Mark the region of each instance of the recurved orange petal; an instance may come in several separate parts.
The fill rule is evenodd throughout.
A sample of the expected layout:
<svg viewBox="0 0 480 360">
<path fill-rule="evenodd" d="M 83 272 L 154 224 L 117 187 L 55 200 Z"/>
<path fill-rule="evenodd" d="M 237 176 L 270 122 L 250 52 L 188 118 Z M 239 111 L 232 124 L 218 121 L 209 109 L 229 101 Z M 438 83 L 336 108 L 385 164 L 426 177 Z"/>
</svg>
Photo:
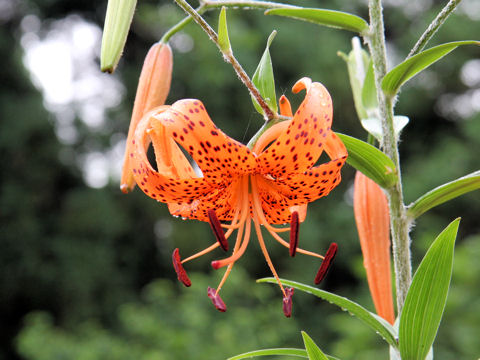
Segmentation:
<svg viewBox="0 0 480 360">
<path fill-rule="evenodd" d="M 132 141 L 133 151 L 128 155 L 132 166 L 132 172 L 136 182 L 143 191 L 149 196 L 159 201 L 170 203 L 191 203 L 195 201 L 211 194 L 213 187 L 205 178 L 180 177 L 178 172 L 167 162 L 162 162 L 163 157 L 156 160 L 161 172 L 153 168 L 148 159 L 146 152 L 151 140 L 151 133 L 156 130 L 152 126 L 152 122 L 158 121 L 152 116 L 146 116 L 140 122 L 137 127 L 134 138 Z M 163 137 L 160 133 L 159 137 Z"/>
<path fill-rule="evenodd" d="M 316 82 L 312 83 L 310 79 L 304 77 L 294 85 L 293 90 L 295 93 L 305 89 L 307 90 L 306 97 L 294 115 L 285 132 L 281 133 L 273 144 L 266 149 L 258 158 L 258 162 L 261 168 L 262 173 L 271 175 L 276 178 L 280 178 L 294 172 L 299 173 L 303 173 L 314 165 L 323 151 L 325 141 L 331 126 L 332 118 L 332 102 L 329 94 L 325 87 L 321 84 Z"/>
<path fill-rule="evenodd" d="M 153 128 L 160 124 L 165 127 L 167 135 L 189 153 L 201 170 L 206 180 L 212 183 L 219 184 L 231 181 L 234 177 L 252 172 L 256 167 L 256 159 L 250 150 L 244 145 L 229 137 L 216 127 L 208 115 L 201 101 L 192 99 L 176 101 L 168 110 L 155 116 L 158 121 L 152 123 Z"/>
</svg>

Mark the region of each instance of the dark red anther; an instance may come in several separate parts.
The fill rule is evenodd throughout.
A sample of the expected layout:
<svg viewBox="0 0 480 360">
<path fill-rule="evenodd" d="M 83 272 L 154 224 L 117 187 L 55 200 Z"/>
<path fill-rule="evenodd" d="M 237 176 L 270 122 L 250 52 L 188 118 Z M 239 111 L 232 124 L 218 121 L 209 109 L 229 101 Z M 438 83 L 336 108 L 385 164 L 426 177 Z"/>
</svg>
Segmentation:
<svg viewBox="0 0 480 360">
<path fill-rule="evenodd" d="M 299 235 L 299 216 L 297 211 L 294 211 L 291 215 L 290 231 L 290 235 L 289 252 L 290 256 L 293 257 L 295 256 L 298 245 Z"/>
<path fill-rule="evenodd" d="M 175 271 L 177 274 L 178 280 L 182 282 L 186 287 L 190 287 L 191 286 L 191 282 L 181 262 L 181 260 L 178 247 L 173 252 L 172 256 L 172 260 Z"/>
<path fill-rule="evenodd" d="M 291 317 L 292 309 L 292 297 L 294 292 L 294 288 L 285 288 L 285 296 L 283 299 L 283 310 L 284 314 L 287 318 L 290 317 Z"/>
<path fill-rule="evenodd" d="M 214 210 L 210 209 L 207 213 L 208 214 L 209 222 L 211 228 L 215 236 L 221 247 L 224 251 L 228 251 L 228 243 L 222 228 L 219 220 L 218 219 Z"/>
<path fill-rule="evenodd" d="M 331 243 L 324 258 L 320 267 L 314 280 L 314 283 L 317 285 L 321 282 L 326 275 L 337 252 L 338 247 L 336 243 Z"/>
<path fill-rule="evenodd" d="M 218 311 L 225 312 L 227 309 L 225 304 L 221 298 L 220 295 L 217 294 L 216 289 L 209 287 L 207 289 L 207 293 L 208 297 L 212 300 L 212 302 Z"/>
</svg>

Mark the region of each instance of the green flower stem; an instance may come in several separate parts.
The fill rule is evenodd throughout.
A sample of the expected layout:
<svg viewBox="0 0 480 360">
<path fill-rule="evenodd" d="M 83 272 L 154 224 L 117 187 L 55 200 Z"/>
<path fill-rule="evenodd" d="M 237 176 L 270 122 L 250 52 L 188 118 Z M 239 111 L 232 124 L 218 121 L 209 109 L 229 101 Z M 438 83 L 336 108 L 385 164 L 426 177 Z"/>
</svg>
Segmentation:
<svg viewBox="0 0 480 360">
<path fill-rule="evenodd" d="M 211 1 L 213 0 L 205 0 L 201 2 L 201 5 L 195 10 L 200 16 L 204 13 L 209 10 L 220 8 L 224 6 L 227 7 L 245 9 L 256 9 L 260 10 L 280 8 L 295 8 L 297 7 L 286 4 L 264 1 L 221 0 Z M 164 43 L 168 42 L 171 37 L 179 31 L 181 30 L 194 19 L 189 15 L 171 28 L 167 31 L 161 39 L 160 42 Z"/>
<path fill-rule="evenodd" d="M 250 140 L 247 145 L 248 149 L 252 149 L 258 140 L 269 128 L 278 123 L 282 121 L 283 121 L 291 120 L 292 118 L 287 116 L 277 115 L 272 121 L 268 121 L 264 123 L 264 124 Z"/>
<path fill-rule="evenodd" d="M 231 50 L 222 50 L 219 44 L 217 34 L 203 18 L 200 14 L 193 9 L 185 0 L 175 0 L 176 3 L 205 31 L 209 37 L 217 46 L 224 56 L 224 59 L 232 65 L 236 73 L 239 78 L 249 90 L 251 94 L 262 108 L 264 112 L 267 122 L 275 119 L 278 115 L 273 111 L 270 108 L 263 98 L 258 90 L 244 70 L 241 65 L 234 56 Z"/>
<path fill-rule="evenodd" d="M 393 186 L 387 189 L 389 200 L 390 215 L 396 285 L 397 309 L 400 315 L 411 281 L 411 263 L 409 229 L 409 225 L 403 200 L 403 194 L 398 150 L 396 137 L 394 131 L 394 126 L 393 99 L 385 95 L 382 90 L 381 84 L 382 80 L 386 73 L 386 53 L 384 33 L 383 13 L 381 0 L 369 0 L 370 28 L 370 33 L 366 39 L 370 49 L 374 70 L 378 101 L 382 120 L 382 126 L 384 135 L 383 146 L 384 152 L 389 156 L 396 166 L 397 172 L 397 181 Z"/>
<path fill-rule="evenodd" d="M 187 16 L 167 31 L 160 40 L 160 42 L 165 43 L 167 43 L 173 35 L 180 31 L 189 24 L 193 20 L 192 16 Z M 207 9 L 204 3 L 196 9 L 194 10 L 198 13 L 196 14 L 202 15 Z"/>
<path fill-rule="evenodd" d="M 462 0 L 450 0 L 448 3 L 437 16 L 428 27 L 419 39 L 410 52 L 407 57 L 407 59 L 419 53 L 424 48 L 427 43 L 433 36 L 437 31 L 441 25 L 445 22 L 448 17 L 455 9 L 459 5 Z"/>
</svg>

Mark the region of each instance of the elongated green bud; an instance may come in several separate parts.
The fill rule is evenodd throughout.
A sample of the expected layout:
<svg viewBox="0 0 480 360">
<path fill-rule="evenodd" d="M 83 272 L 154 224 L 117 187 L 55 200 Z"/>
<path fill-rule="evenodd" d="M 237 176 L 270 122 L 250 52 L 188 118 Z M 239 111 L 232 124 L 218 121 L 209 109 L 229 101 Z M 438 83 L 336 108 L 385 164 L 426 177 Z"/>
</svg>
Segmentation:
<svg viewBox="0 0 480 360">
<path fill-rule="evenodd" d="M 109 0 L 108 2 L 105 21 L 102 41 L 101 58 L 101 71 L 112 73 L 115 69 L 122 54 L 132 20 L 136 5 L 137 0 Z"/>
<path fill-rule="evenodd" d="M 231 47 L 228 32 L 227 22 L 226 15 L 226 8 L 222 7 L 219 17 L 218 34 L 218 41 L 220 48 L 223 52 L 231 52 Z"/>
</svg>

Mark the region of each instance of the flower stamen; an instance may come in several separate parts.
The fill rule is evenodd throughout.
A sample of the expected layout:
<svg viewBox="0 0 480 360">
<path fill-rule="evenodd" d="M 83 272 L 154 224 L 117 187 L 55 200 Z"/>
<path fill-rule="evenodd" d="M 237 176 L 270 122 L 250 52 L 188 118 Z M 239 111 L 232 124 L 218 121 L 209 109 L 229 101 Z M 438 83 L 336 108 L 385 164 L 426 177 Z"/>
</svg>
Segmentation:
<svg viewBox="0 0 480 360">
<path fill-rule="evenodd" d="M 216 238 L 222 249 L 226 252 L 228 251 L 228 246 L 229 248 L 228 242 L 223 231 L 219 220 L 214 210 L 210 209 L 209 209 L 207 213 L 208 214 L 209 222 L 211 228 Z"/>
<path fill-rule="evenodd" d="M 217 242 L 215 243 L 203 250 L 198 252 L 195 254 L 188 257 L 181 261 L 182 264 L 192 260 L 196 258 L 200 257 L 212 251 L 221 245 Z"/>
<path fill-rule="evenodd" d="M 266 228 L 275 240 L 285 247 L 290 248 L 290 244 L 287 242 L 276 233 L 278 229 L 270 225 L 266 219 L 261 206 L 259 197 L 257 196 L 254 197 L 253 206 L 255 211 L 260 220 L 262 225 Z M 297 247 L 297 251 L 302 254 L 324 259 L 322 255 Z M 252 181 L 253 192 L 257 192 L 257 187 L 256 182 Z M 285 229 L 290 229 L 289 227 Z"/>
<path fill-rule="evenodd" d="M 323 261 L 320 267 L 314 280 L 314 283 L 317 285 L 321 282 L 326 275 L 337 252 L 338 247 L 336 243 L 331 243 Z"/>
<path fill-rule="evenodd" d="M 182 265 L 178 247 L 173 252 L 172 256 L 172 260 L 175 271 L 177 274 L 178 280 L 182 282 L 186 287 L 190 287 L 191 286 L 191 282 L 185 270 Z"/>
<path fill-rule="evenodd" d="M 267 249 L 265 245 L 261 231 L 260 224 L 257 216 L 255 213 L 254 218 L 254 224 L 257 235 L 258 241 L 263 254 L 268 265 L 272 273 L 281 289 L 282 293 L 283 293 L 284 297 L 288 297 L 283 286 L 281 283 L 278 275 L 271 260 Z"/>
<path fill-rule="evenodd" d="M 230 257 L 219 260 L 215 260 L 211 262 L 211 266 L 215 269 L 218 269 L 225 266 L 235 262 L 242 256 L 246 249 L 250 238 L 251 222 L 247 221 L 245 228 L 245 234 L 244 238 L 238 251 L 233 253 Z M 238 231 L 236 246 L 238 242 L 239 243 L 242 235 L 243 227 Z"/>
<path fill-rule="evenodd" d="M 299 219 L 298 212 L 294 211 L 291 215 L 290 235 L 289 252 L 290 256 L 293 257 L 295 256 L 298 245 L 299 235 Z"/>
<path fill-rule="evenodd" d="M 207 294 L 210 299 L 211 299 L 213 304 L 216 308 L 218 310 L 222 312 L 225 312 L 227 308 L 224 302 L 218 293 L 214 288 L 208 287 L 207 290 Z"/>
<path fill-rule="evenodd" d="M 292 311 L 292 297 L 294 292 L 294 288 L 290 288 L 286 287 L 285 290 L 285 296 L 283 299 L 283 310 L 284 314 L 287 318 L 291 317 Z"/>
</svg>

